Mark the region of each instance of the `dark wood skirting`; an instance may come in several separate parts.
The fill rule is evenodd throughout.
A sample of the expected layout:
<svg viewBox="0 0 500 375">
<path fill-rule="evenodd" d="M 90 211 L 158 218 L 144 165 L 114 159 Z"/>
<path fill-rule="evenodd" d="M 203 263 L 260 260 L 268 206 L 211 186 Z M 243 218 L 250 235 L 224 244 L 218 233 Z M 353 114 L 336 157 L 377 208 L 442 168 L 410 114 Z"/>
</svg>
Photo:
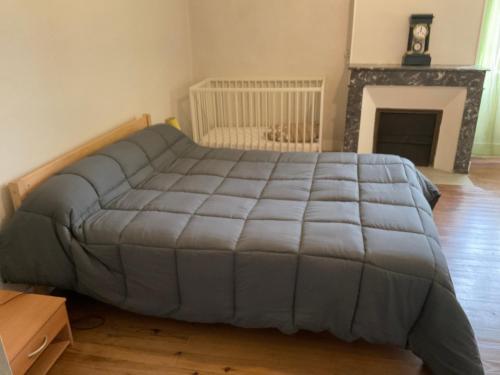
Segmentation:
<svg viewBox="0 0 500 375">
<path fill-rule="evenodd" d="M 348 88 L 348 99 L 346 115 L 346 123 L 344 137 L 344 151 L 357 152 L 363 92 L 365 85 L 419 86 L 465 87 L 467 91 L 464 109 L 454 165 L 454 171 L 460 173 L 468 173 L 473 142 L 482 93 L 485 70 L 474 68 L 462 68 L 450 67 L 446 68 L 422 67 L 350 67 L 350 78 Z"/>
</svg>

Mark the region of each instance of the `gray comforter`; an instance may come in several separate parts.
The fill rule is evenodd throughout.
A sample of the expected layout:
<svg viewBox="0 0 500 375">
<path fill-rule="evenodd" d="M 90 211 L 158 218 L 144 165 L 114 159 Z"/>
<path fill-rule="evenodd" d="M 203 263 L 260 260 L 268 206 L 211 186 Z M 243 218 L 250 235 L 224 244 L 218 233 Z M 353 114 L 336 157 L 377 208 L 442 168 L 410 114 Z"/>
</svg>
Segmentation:
<svg viewBox="0 0 500 375">
<path fill-rule="evenodd" d="M 126 309 L 141 313 L 199 322 L 223 322 L 245 327 L 275 327 L 288 333 L 301 329 L 329 332 L 349 342 L 360 338 L 375 343 L 387 343 L 409 348 L 437 374 L 482 374 L 483 370 L 472 329 L 456 298 L 439 241 L 429 202 L 433 197 L 431 186 L 416 170 L 411 162 L 396 156 L 346 153 L 289 153 L 211 149 L 199 146 L 171 127 L 157 124 L 80 161 L 47 180 L 28 197 L 0 237 L 1 273 L 7 281 L 50 285 L 77 291 Z"/>
</svg>

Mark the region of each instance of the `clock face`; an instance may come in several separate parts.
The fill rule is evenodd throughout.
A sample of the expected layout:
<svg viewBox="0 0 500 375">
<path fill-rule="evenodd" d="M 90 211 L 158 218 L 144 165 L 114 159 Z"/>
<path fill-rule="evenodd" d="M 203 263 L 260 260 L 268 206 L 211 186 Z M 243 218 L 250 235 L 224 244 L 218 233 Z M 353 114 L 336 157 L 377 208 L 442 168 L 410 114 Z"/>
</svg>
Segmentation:
<svg viewBox="0 0 500 375">
<path fill-rule="evenodd" d="M 427 25 L 423 24 L 416 24 L 413 29 L 413 35 L 416 39 L 420 40 L 425 38 L 426 37 L 428 33 L 428 29 Z"/>
</svg>

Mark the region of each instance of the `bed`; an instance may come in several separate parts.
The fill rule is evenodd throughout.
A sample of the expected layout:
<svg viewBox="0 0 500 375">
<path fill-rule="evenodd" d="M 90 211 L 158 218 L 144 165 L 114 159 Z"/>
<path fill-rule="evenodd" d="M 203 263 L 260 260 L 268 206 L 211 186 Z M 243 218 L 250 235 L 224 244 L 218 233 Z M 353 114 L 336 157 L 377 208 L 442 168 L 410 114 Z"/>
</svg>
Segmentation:
<svg viewBox="0 0 500 375">
<path fill-rule="evenodd" d="M 27 176 L 10 187 L 20 206 L 0 237 L 1 274 L 6 281 L 52 286 L 77 291 L 102 301 L 139 313 L 196 322 L 222 322 L 244 327 L 274 327 L 288 334 L 298 330 L 327 331 L 346 341 L 361 339 L 374 343 L 386 343 L 410 349 L 437 374 L 483 374 L 483 369 L 472 329 L 455 296 L 446 261 L 441 250 L 431 208 L 438 196 L 436 188 L 418 172 L 409 160 L 390 155 L 339 153 L 290 153 L 208 148 L 197 145 L 175 128 L 162 124 L 150 126 L 148 120 L 129 124 L 126 132 L 118 131 L 104 142 L 94 142 Z M 112 144 L 101 147 L 125 135 L 129 136 Z"/>
</svg>

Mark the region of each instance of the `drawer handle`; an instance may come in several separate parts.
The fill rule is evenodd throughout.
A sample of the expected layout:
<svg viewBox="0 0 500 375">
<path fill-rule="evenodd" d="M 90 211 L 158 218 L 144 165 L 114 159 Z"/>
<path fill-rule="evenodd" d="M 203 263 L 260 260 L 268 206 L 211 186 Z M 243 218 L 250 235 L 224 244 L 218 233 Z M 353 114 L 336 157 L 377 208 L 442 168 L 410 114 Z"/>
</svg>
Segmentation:
<svg viewBox="0 0 500 375">
<path fill-rule="evenodd" d="M 32 352 L 33 353 L 28 354 L 28 358 L 31 358 L 37 355 L 43 351 L 46 347 L 48 343 L 48 337 L 46 336 L 44 336 L 44 339 L 42 344 L 39 348 Z"/>
</svg>

